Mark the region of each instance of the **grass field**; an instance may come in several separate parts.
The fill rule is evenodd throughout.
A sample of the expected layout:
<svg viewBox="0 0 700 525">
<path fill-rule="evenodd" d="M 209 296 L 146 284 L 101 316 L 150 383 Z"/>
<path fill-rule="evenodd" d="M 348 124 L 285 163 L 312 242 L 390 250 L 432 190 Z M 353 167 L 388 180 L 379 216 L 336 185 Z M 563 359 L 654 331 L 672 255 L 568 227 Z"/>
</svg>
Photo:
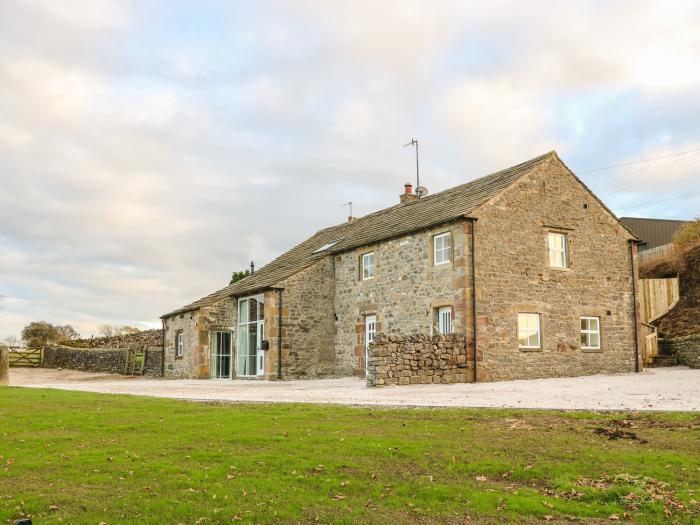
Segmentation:
<svg viewBox="0 0 700 525">
<path fill-rule="evenodd" d="M 431 409 L 379 409 L 298 405 L 216 405 L 145 398 L 1 387 L 0 393 L 0 524 L 31 514 L 35 524 L 56 523 L 122 524 L 133 523 L 181 523 L 206 525 L 216 523 L 515 523 L 628 520 L 640 523 L 697 523 L 700 495 L 700 417 L 695 414 L 602 414 L 585 412 Z"/>
</svg>

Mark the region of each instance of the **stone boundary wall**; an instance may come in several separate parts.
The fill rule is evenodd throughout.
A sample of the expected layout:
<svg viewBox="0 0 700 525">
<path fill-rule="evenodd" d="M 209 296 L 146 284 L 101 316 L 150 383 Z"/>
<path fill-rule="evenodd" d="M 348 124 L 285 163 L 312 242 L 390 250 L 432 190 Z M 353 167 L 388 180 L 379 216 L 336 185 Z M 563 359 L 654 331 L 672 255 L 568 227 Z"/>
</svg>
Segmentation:
<svg viewBox="0 0 700 525">
<path fill-rule="evenodd" d="M 369 345 L 368 356 L 367 386 L 376 386 L 439 383 L 465 383 L 471 381 L 472 364 L 467 361 L 465 336 L 461 335 L 433 335 L 389 336 L 378 333 L 374 342 Z"/>
<path fill-rule="evenodd" d="M 113 373 L 124 375 L 126 366 L 128 349 L 94 348 L 73 348 L 65 346 L 52 345 L 44 348 L 43 361 L 42 366 L 46 368 L 65 368 L 83 371 Z M 158 348 L 153 348 L 145 351 L 144 375 L 161 376 L 162 364 L 162 350 Z"/>
<path fill-rule="evenodd" d="M 700 368 L 700 333 L 692 335 L 670 339 L 660 340 L 660 352 L 666 354 L 677 355 L 678 359 L 678 364 L 692 368 Z"/>
<path fill-rule="evenodd" d="M 153 329 L 151 330 L 146 330 L 132 334 L 128 334 L 110 337 L 100 337 L 76 339 L 71 341 L 65 341 L 60 344 L 63 346 L 81 348 L 102 348 L 122 349 L 133 345 L 140 348 L 153 347 L 162 347 L 163 341 L 163 333 L 162 329 Z"/>
<path fill-rule="evenodd" d="M 163 377 L 163 352 L 162 347 L 151 347 L 146 349 L 144 355 L 145 363 L 143 369 L 144 375 L 159 377 Z"/>
</svg>

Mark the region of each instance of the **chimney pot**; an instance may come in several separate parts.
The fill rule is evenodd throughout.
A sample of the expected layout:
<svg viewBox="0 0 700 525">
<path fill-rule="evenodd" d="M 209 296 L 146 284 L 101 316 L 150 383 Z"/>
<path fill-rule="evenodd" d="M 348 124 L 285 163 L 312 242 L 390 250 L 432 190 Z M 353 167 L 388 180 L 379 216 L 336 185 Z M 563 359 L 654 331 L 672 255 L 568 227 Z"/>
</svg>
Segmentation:
<svg viewBox="0 0 700 525">
<path fill-rule="evenodd" d="M 413 192 L 413 188 L 412 183 L 408 182 L 404 184 L 404 193 L 400 197 L 400 203 L 403 204 L 414 201 L 418 198 Z"/>
</svg>

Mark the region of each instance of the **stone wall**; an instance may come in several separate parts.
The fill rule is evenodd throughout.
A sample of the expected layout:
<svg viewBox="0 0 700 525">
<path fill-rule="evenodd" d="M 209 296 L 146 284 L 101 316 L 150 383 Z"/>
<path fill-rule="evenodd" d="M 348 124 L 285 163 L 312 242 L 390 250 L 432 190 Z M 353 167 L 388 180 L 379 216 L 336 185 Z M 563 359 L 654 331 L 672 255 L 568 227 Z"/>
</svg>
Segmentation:
<svg viewBox="0 0 700 525">
<path fill-rule="evenodd" d="M 459 335 L 423 335 L 399 336 L 378 334 L 374 342 L 369 345 L 368 355 L 367 386 L 376 386 L 439 383 L 465 383 L 470 381 L 471 367 L 467 361 L 465 336 Z"/>
<path fill-rule="evenodd" d="M 83 338 L 70 341 L 65 341 L 61 343 L 64 346 L 80 348 L 125 348 L 134 345 L 140 348 L 162 346 L 162 341 L 163 333 L 161 329 L 155 329 L 151 330 L 144 330 L 136 333 L 110 337 L 105 337 Z"/>
<path fill-rule="evenodd" d="M 333 343 L 335 328 L 334 305 L 334 258 L 326 256 L 313 265 L 293 275 L 277 285 L 283 288 L 282 331 L 283 379 L 338 377 L 351 374 L 351 370 L 340 366 L 336 348 Z M 265 306 L 266 331 L 271 348 L 267 353 L 265 370 L 267 379 L 277 378 L 278 293 L 274 291 L 266 293 Z"/>
<path fill-rule="evenodd" d="M 85 371 L 124 374 L 127 361 L 128 350 L 124 348 L 76 348 L 58 345 L 52 345 L 44 348 L 42 366 L 46 368 L 64 368 Z M 162 351 L 160 347 L 151 347 L 144 350 L 144 375 L 161 376 L 162 356 Z"/>
<path fill-rule="evenodd" d="M 678 365 L 687 366 L 691 368 L 700 368 L 700 334 L 693 335 L 668 339 L 659 339 L 660 353 L 664 354 L 675 355 L 678 357 Z"/>
<path fill-rule="evenodd" d="M 211 369 L 210 330 L 232 331 L 234 351 L 232 359 L 235 359 L 235 339 L 236 309 L 232 298 L 226 297 L 210 305 L 194 310 L 171 316 L 165 319 L 165 377 L 174 378 L 202 379 L 211 377 Z M 178 332 L 184 333 L 184 347 L 182 356 L 176 356 L 175 339 Z"/>
<path fill-rule="evenodd" d="M 466 221 L 446 224 L 355 250 L 335 256 L 335 310 L 337 315 L 335 344 L 339 371 L 347 375 L 354 374 L 363 378 L 365 374 L 365 317 L 376 314 L 378 334 L 395 335 L 420 333 L 429 334 L 436 332 L 436 309 L 445 306 L 452 307 L 454 330 L 463 334 L 471 331 L 471 307 L 470 224 Z M 435 266 L 432 260 L 432 236 L 450 231 L 453 245 L 453 255 L 451 264 Z M 375 274 L 372 279 L 362 280 L 360 273 L 361 254 L 375 252 Z"/>
<path fill-rule="evenodd" d="M 634 333 L 632 287 L 633 278 L 628 243 L 631 236 L 603 207 L 555 158 L 501 193 L 478 211 L 476 260 L 477 268 L 478 349 L 483 358 L 478 367 L 478 381 L 486 381 L 626 372 L 634 371 Z M 517 337 L 517 316 L 519 312 L 540 314 L 543 341 L 539 349 L 519 349 Z M 551 268 L 548 263 L 547 236 L 549 231 L 564 233 L 568 236 L 569 268 Z M 602 344 L 600 350 L 582 350 L 580 340 L 580 316 L 596 316 L 600 318 Z"/>
<path fill-rule="evenodd" d="M 101 349 L 93 348 L 87 349 L 62 346 L 48 346 L 44 348 L 43 367 L 48 368 L 63 368 L 95 372 L 103 372 L 120 374 L 124 374 L 127 360 L 127 349 Z"/>
</svg>

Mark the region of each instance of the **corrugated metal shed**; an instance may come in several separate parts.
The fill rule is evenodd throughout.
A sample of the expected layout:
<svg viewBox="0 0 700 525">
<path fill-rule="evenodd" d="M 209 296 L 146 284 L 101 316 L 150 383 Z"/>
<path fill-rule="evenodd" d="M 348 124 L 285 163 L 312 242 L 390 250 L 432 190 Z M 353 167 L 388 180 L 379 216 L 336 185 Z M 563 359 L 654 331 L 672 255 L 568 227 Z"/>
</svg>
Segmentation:
<svg viewBox="0 0 700 525">
<path fill-rule="evenodd" d="M 691 221 L 628 217 L 621 217 L 620 221 L 637 235 L 641 240 L 639 247 L 640 250 L 644 250 L 654 248 L 671 242 L 674 234 L 683 226 Z"/>
</svg>

